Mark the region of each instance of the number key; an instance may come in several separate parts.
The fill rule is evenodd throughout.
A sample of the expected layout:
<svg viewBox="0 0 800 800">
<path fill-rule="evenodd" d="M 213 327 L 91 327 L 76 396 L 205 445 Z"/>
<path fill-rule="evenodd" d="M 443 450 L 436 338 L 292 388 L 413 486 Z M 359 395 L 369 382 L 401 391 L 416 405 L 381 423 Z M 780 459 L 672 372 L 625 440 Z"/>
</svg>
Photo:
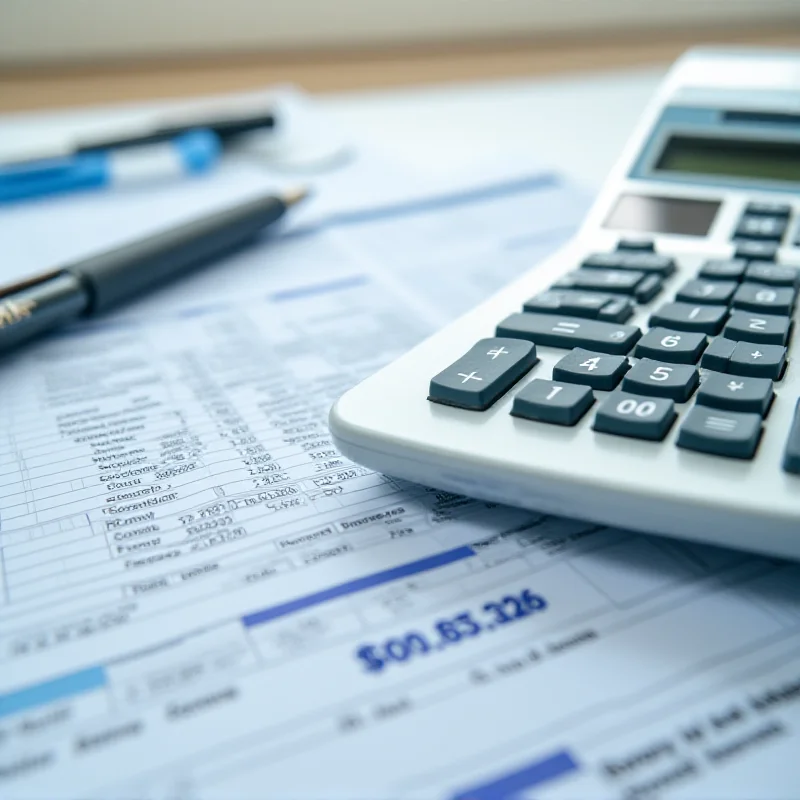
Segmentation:
<svg viewBox="0 0 800 800">
<path fill-rule="evenodd" d="M 688 303 L 674 302 L 664 304 L 650 316 L 650 324 L 654 326 L 661 326 L 684 331 L 706 333 L 714 336 L 722 329 L 728 310 L 722 306 L 698 305 Z"/>
<path fill-rule="evenodd" d="M 592 391 L 589 387 L 567 383 L 561 384 L 554 381 L 539 379 L 533 379 L 515 397 L 511 412 L 512 415 L 520 418 L 568 426 L 576 424 L 595 401 Z"/>
<path fill-rule="evenodd" d="M 623 383 L 623 389 L 633 393 L 651 396 L 667 397 L 677 402 L 684 402 L 688 400 L 699 384 L 699 375 L 697 369 L 692 365 L 679 365 L 662 363 L 651 359 L 646 358 L 640 360 L 625 376 Z"/>
<path fill-rule="evenodd" d="M 791 327 L 791 320 L 786 317 L 764 314 L 755 314 L 743 311 L 734 311 L 726 324 L 723 334 L 725 338 L 740 341 L 745 341 L 760 344 L 774 344 L 784 346 L 788 338 Z"/>
<path fill-rule="evenodd" d="M 696 279 L 689 281 L 681 287 L 676 296 L 677 300 L 689 303 L 712 304 L 727 304 L 739 285 L 733 281 L 705 281 Z"/>
<path fill-rule="evenodd" d="M 781 315 L 790 315 L 793 309 L 796 296 L 796 289 L 789 287 L 776 287 L 753 283 L 744 283 L 736 290 L 732 304 L 734 309 L 758 312 L 763 311 L 769 313 Z"/>
<path fill-rule="evenodd" d="M 630 366 L 627 358 L 623 356 L 611 355 L 595 352 L 581 348 L 576 348 L 564 357 L 553 367 L 552 375 L 554 380 L 584 385 L 599 390 L 609 390 L 614 389 Z"/>
<path fill-rule="evenodd" d="M 696 364 L 706 345 L 707 340 L 704 334 L 681 332 L 663 328 L 653 328 L 644 335 L 639 341 L 634 352 L 635 356 L 639 358 L 651 358 L 655 360 L 684 364 Z"/>
<path fill-rule="evenodd" d="M 662 441 L 677 417 L 673 401 L 669 399 L 644 397 L 622 391 L 615 391 L 608 396 L 598 409 L 593 424 L 593 431 L 656 441 Z"/>
<path fill-rule="evenodd" d="M 727 280 L 740 281 L 747 267 L 747 261 L 743 259 L 735 259 L 725 260 L 714 259 L 705 262 L 699 272 L 699 277 L 708 280 Z"/>
</svg>

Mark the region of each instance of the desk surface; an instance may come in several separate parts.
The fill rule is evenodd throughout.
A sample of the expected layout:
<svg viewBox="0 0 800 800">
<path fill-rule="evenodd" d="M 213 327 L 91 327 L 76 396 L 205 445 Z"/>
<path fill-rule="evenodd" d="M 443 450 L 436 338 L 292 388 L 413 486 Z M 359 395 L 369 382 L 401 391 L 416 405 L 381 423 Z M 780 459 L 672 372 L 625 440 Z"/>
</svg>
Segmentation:
<svg viewBox="0 0 800 800">
<path fill-rule="evenodd" d="M 63 67 L 59 66 L 0 72 L 0 112 L 239 91 L 276 83 L 294 83 L 313 93 L 382 89 L 401 86 L 556 75 L 669 63 L 688 47 L 704 43 L 751 44 L 800 48 L 800 17 L 795 28 L 704 29 L 638 32 L 627 32 L 599 38 L 569 37 L 376 50 L 274 55 L 242 55 L 219 58 Z"/>
</svg>

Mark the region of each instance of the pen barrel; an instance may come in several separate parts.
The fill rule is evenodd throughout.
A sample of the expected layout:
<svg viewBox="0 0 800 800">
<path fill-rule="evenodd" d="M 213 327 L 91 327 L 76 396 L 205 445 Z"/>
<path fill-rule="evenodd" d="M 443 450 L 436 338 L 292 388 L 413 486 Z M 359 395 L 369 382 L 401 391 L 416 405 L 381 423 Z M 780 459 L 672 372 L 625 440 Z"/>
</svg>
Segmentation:
<svg viewBox="0 0 800 800">
<path fill-rule="evenodd" d="M 240 248 L 259 235 L 264 228 L 281 217 L 287 206 L 279 197 L 262 197 L 248 203 L 192 221 L 151 237 L 146 241 L 133 243 L 104 253 L 72 266 L 66 266 L 65 270 L 78 276 L 89 294 L 89 306 L 86 313 L 97 313 L 129 300 L 139 294 L 169 281 L 184 272 L 215 260 Z"/>
</svg>

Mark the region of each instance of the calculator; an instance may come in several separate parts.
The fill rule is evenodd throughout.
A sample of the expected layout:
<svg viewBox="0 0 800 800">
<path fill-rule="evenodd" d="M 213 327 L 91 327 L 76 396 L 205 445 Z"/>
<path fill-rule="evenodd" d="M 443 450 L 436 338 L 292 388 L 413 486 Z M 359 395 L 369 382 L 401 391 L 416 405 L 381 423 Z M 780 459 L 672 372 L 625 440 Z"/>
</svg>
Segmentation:
<svg viewBox="0 0 800 800">
<path fill-rule="evenodd" d="M 472 497 L 634 530 L 800 559 L 800 366 L 791 362 L 800 345 L 795 318 L 800 275 L 800 52 L 700 49 L 685 54 L 671 70 L 643 116 L 577 235 L 564 248 L 492 297 L 341 397 L 330 412 L 330 427 L 337 446 L 350 459 L 384 473 Z"/>
</svg>

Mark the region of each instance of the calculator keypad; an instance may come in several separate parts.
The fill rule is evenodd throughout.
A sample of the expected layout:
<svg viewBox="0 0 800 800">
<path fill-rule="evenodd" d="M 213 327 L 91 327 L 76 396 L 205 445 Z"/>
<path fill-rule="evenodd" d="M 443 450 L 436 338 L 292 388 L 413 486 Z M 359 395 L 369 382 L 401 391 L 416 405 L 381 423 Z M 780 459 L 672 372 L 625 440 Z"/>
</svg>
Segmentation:
<svg viewBox="0 0 800 800">
<path fill-rule="evenodd" d="M 800 282 L 800 268 L 774 263 L 774 255 L 789 226 L 789 207 L 781 204 L 750 204 L 735 233 L 736 252 L 734 258 L 705 260 L 695 275 L 673 288 L 674 295 L 651 311 L 647 332 L 627 323 L 638 309 L 658 296 L 677 267 L 675 259 L 656 252 L 651 240 L 620 242 L 617 251 L 590 254 L 546 290 L 524 302 L 523 312 L 511 314 L 496 327 L 497 339 L 485 340 L 431 382 L 431 400 L 465 408 L 489 408 L 530 366 L 499 371 L 488 387 L 463 386 L 484 377 L 471 360 L 487 357 L 487 347 L 510 341 L 527 342 L 531 347 L 540 346 L 569 350 L 552 368 L 551 376 L 534 378 L 515 394 L 510 414 L 520 419 L 564 426 L 575 426 L 595 403 L 594 391 L 605 392 L 590 424 L 594 432 L 659 442 L 666 437 L 680 413 L 682 419 L 674 442 L 681 448 L 715 456 L 750 460 L 756 454 L 766 418 L 776 397 L 773 381 L 782 381 L 787 365 L 787 349 Z M 787 441 L 783 466 L 785 472 L 800 474 L 800 400 Z M 695 401 L 684 413 L 678 406 Z"/>
</svg>

